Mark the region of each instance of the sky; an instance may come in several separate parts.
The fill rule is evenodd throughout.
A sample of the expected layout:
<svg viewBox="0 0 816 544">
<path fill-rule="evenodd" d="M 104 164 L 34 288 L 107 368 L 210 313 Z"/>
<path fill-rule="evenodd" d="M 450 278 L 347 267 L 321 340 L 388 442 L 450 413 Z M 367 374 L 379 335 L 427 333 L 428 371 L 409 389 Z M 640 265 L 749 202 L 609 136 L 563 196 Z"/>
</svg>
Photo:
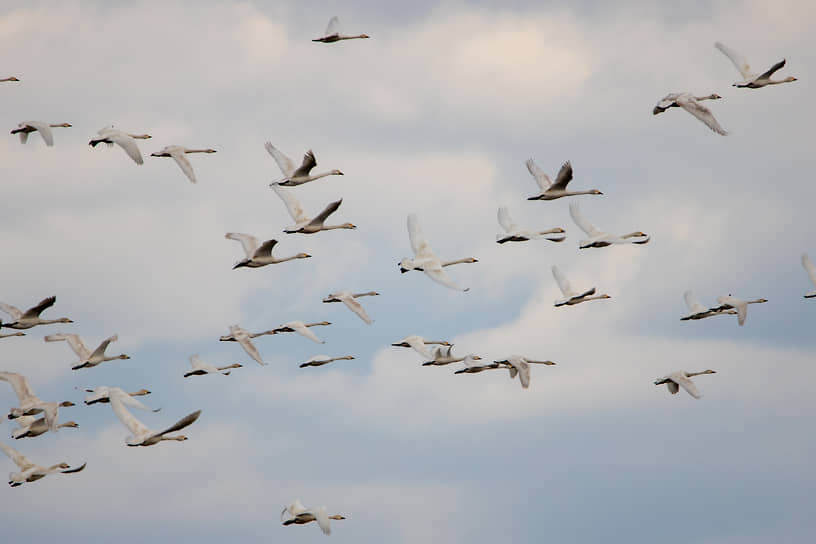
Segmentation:
<svg viewBox="0 0 816 544">
<path fill-rule="evenodd" d="M 25 146 L 11 133 L 0 139 L 2 163 L 0 300 L 24 308 L 54 294 L 58 302 L 43 317 L 71 317 L 76 323 L 32 328 L 26 336 L 0 340 L 0 370 L 25 373 L 39 398 L 77 402 L 59 414 L 80 427 L 15 442 L 11 422 L 0 423 L 1 439 L 40 464 L 88 462 L 86 470 L 3 490 L 0 520 L 9 542 L 88 542 L 113 534 L 118 542 L 322 542 L 317 526 L 281 527 L 279 512 L 294 497 L 349 518 L 332 524 L 334 542 L 578 542 L 734 544 L 812 540 L 815 442 L 812 428 L 815 339 L 810 326 L 816 303 L 801 297 L 812 288 L 798 260 L 804 251 L 816 256 L 812 141 L 815 5 L 793 0 L 674 3 L 436 2 L 30 2 L 0 7 L 0 77 L 18 76 L 21 82 L 0 84 L 0 117 L 8 132 L 21 121 L 70 122 L 73 128 L 55 128 L 53 148 L 34 133 Z M 338 168 L 345 173 L 292 189 L 310 215 L 342 197 L 331 222 L 353 222 L 358 229 L 284 235 L 292 220 L 267 184 L 281 175 L 263 145 L 267 140 L 296 160 L 312 148 L 320 170 Z M 184 432 L 190 440 L 132 449 L 123 443 L 129 432 L 106 405 L 83 406 L 81 389 L 101 385 L 153 391 L 141 400 L 162 411 L 135 415 L 157 429 L 201 408 L 201 418 Z M 461 364 L 428 368 L 417 354 L 389 345 L 410 334 L 449 340 L 456 354 L 474 353 L 489 361 L 516 353 L 558 364 L 534 367 L 527 391 L 505 371 L 454 376 Z M 418 272 L 400 274 L 396 263 L 410 254 L 405 217 L 415 213 L 432 247 L 443 258 L 475 257 L 480 261 L 447 269 L 468 293 L 446 289 Z M 333 322 L 316 330 L 325 346 L 290 333 L 255 340 L 268 366 L 257 366 L 236 344 L 217 341 L 235 323 L 254 332 L 292 320 Z M 230 231 L 277 239 L 280 257 L 306 251 L 314 257 L 256 269 L 230 269 L 244 253 L 223 234 Z M 552 176 L 569 159 L 576 173 L 570 189 L 600 189 L 604 195 L 527 202 L 538 189 L 523 164 L 530 157 Z M 728 316 L 681 323 L 687 288 L 708 306 L 721 294 L 770 300 L 750 307 L 744 327 Z M 118 332 L 109 352 L 132 358 L 74 372 L 69 346 L 41 339 L 55 332 L 79 333 L 90 345 Z M 681 110 L 650 114 L 662 95 L 682 91 L 723 96 L 707 104 L 730 135 L 721 137 Z M 794 74 L 800 81 L 756 90 L 731 87 L 740 77 L 714 41 L 741 51 L 759 72 L 786 57 L 778 78 Z M 616 233 L 647 231 L 650 244 L 578 250 L 583 235 L 569 218 L 570 200 L 598 227 Z M 496 209 L 501 205 L 525 228 L 565 228 L 567 241 L 497 245 Z M 120 149 L 86 145 L 98 129 L 109 124 L 154 138 L 139 142 L 146 163 L 138 167 Z M 576 288 L 594 287 L 613 298 L 560 309 L 550 266 L 557 264 Z M 704 397 L 673 396 L 652 381 L 680 369 L 717 371 L 695 379 Z M 170 144 L 219 151 L 190 157 L 199 182 L 191 185 L 172 160 L 148 155 Z M 368 326 L 340 304 L 321 304 L 322 297 L 339 290 L 380 292 L 361 300 L 374 322 Z M 243 363 L 229 376 L 182 377 L 193 353 L 214 364 Z M 372 39 L 326 44 L 312 43 L 335 14 L 348 34 L 367 33 Z M 321 368 L 299 369 L 298 364 L 316 354 L 356 356 Z M 15 406 L 12 388 L 0 386 L 0 406 Z M 17 469 L 4 457 L 0 471 Z"/>
</svg>

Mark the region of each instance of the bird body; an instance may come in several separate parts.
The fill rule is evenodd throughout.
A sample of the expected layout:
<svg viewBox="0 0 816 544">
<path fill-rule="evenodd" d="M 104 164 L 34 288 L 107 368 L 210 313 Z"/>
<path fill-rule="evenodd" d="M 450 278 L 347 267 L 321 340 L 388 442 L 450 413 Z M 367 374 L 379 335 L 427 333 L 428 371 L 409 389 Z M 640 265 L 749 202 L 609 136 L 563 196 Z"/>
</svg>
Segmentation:
<svg viewBox="0 0 816 544">
<path fill-rule="evenodd" d="M 337 16 L 333 16 L 329 22 L 323 36 L 312 40 L 314 42 L 329 43 L 333 43 L 338 41 L 354 39 L 366 39 L 371 37 L 365 34 L 353 35 L 345 35 L 341 34 L 340 29 L 339 19 Z"/>
<path fill-rule="evenodd" d="M 14 420 L 18 424 L 18 428 L 12 431 L 12 438 L 16 439 L 36 437 L 41 435 L 49 431 L 49 426 L 44 417 L 38 418 L 34 416 L 22 416 Z M 56 428 L 78 428 L 79 426 L 76 422 L 68 421 L 68 422 L 57 424 Z"/>
<path fill-rule="evenodd" d="M 91 393 L 85 397 L 84 404 L 89 405 L 100 403 L 110 403 L 110 396 L 112 391 L 120 395 L 121 400 L 129 406 L 149 411 L 157 412 L 159 409 L 153 410 L 148 407 L 133 397 L 151 394 L 150 390 L 142 389 L 134 392 L 128 393 L 117 387 L 100 386 L 92 389 L 85 389 L 86 393 Z"/>
<path fill-rule="evenodd" d="M 737 311 L 733 309 L 719 309 L 715 310 L 704 306 L 695 298 L 693 292 L 689 290 L 684 293 L 684 299 L 690 313 L 680 319 L 683 320 L 698 320 L 717 315 L 737 314 Z"/>
<path fill-rule="evenodd" d="M 769 301 L 766 299 L 762 298 L 751 300 L 746 300 L 740 299 L 729 294 L 729 295 L 720 296 L 716 299 L 721 305 L 712 308 L 709 310 L 716 312 L 732 309 L 736 311 L 739 326 L 743 326 L 747 317 L 747 309 L 749 304 L 764 303 Z"/>
<path fill-rule="evenodd" d="M 518 376 L 523 389 L 529 388 L 530 380 L 530 364 L 534 364 L 555 365 L 555 363 L 548 360 L 542 361 L 529 359 L 525 357 L 517 355 L 511 355 L 505 359 L 493 361 L 499 365 L 509 369 L 511 379 Z"/>
<path fill-rule="evenodd" d="M 191 368 L 193 369 L 183 374 L 185 378 L 196 375 L 217 374 L 229 375 L 234 368 L 241 368 L 243 365 L 237 363 L 219 367 L 202 361 L 197 354 L 190 357 Z"/>
<path fill-rule="evenodd" d="M 324 355 L 319 355 L 312 357 L 303 363 L 298 366 L 301 368 L 322 366 L 331 362 L 339 360 L 352 360 L 355 358 L 352 356 L 347 356 L 331 357 Z"/>
<path fill-rule="evenodd" d="M 480 356 L 471 353 L 463 357 L 454 356 L 451 351 L 453 346 L 449 345 L 450 346 L 440 346 L 435 349 L 431 360 L 423 363 L 423 366 L 442 366 L 458 362 L 464 362 L 466 366 L 471 366 L 474 361 L 482 360 Z"/>
<path fill-rule="evenodd" d="M 9 372 L 0 372 L 0 381 L 5 381 L 11 385 L 18 399 L 19 406 L 11 409 L 8 415 L 9 420 L 25 416 L 30 416 L 43 413 L 49 430 L 56 432 L 58 428 L 57 425 L 59 408 L 75 406 L 71 401 L 53 402 L 45 402 L 40 400 L 33 392 L 26 377 L 20 374 Z"/>
</svg>

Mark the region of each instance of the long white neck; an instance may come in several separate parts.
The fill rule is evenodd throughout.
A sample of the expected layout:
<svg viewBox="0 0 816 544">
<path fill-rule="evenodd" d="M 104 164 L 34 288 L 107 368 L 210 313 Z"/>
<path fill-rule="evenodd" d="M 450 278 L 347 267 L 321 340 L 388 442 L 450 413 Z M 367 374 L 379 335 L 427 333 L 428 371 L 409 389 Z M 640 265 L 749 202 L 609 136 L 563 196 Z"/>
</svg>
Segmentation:
<svg viewBox="0 0 816 544">
<path fill-rule="evenodd" d="M 472 258 L 464 258 L 460 259 L 442 262 L 441 265 L 442 267 L 458 264 L 475 262 L 476 261 Z"/>
<path fill-rule="evenodd" d="M 355 228 L 354 226 L 348 223 L 344 224 L 338 225 L 323 225 L 320 230 L 348 229 L 352 229 Z"/>
<path fill-rule="evenodd" d="M 594 189 L 589 189 L 591 190 L 569 191 L 564 191 L 564 195 L 567 196 L 572 196 L 592 194 L 601 194 L 600 190 Z"/>
<path fill-rule="evenodd" d="M 215 150 L 211 149 L 207 148 L 209 149 L 185 149 L 184 153 L 212 153 L 216 152 Z"/>
<path fill-rule="evenodd" d="M 354 298 L 366 296 L 375 296 L 379 294 L 376 292 L 370 291 L 372 292 L 368 292 L 356 294 L 352 294 L 353 299 Z"/>
<path fill-rule="evenodd" d="M 330 175 L 334 175 L 336 173 L 332 171 L 328 171 L 322 173 L 310 175 L 305 178 L 309 181 L 313 181 Z"/>
</svg>

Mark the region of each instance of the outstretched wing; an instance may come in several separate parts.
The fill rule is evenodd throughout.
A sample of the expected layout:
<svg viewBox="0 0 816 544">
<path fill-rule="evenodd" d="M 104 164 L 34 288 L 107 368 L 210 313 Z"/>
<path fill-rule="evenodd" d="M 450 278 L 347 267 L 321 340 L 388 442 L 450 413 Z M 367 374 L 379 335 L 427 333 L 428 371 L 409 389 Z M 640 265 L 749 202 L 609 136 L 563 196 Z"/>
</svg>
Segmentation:
<svg viewBox="0 0 816 544">
<path fill-rule="evenodd" d="M 47 146 L 53 146 L 53 135 L 50 126 L 46 123 L 39 122 L 33 121 L 27 121 L 26 124 L 36 129 L 40 134 Z"/>
<path fill-rule="evenodd" d="M 695 399 L 699 399 L 701 395 L 693 381 L 681 373 L 676 374 L 678 375 L 673 376 L 671 384 L 672 382 L 681 387 Z"/>
<path fill-rule="evenodd" d="M 314 510 L 314 515 L 318 525 L 322 531 L 326 535 L 331 535 L 330 523 L 328 515 L 325 507 L 322 506 Z"/>
<path fill-rule="evenodd" d="M 603 235 L 604 233 L 598 229 L 584 218 L 580 212 L 579 206 L 577 202 L 571 202 L 569 206 L 570 215 L 577 226 L 588 236 L 593 237 Z"/>
<path fill-rule="evenodd" d="M 265 142 L 265 148 L 277 163 L 283 175 L 288 178 L 292 176 L 295 169 L 295 165 L 292 160 L 281 152 L 270 143 L 272 142 Z"/>
<path fill-rule="evenodd" d="M 410 337 L 406 341 L 412 349 L 427 359 L 431 359 L 435 357 L 428 349 L 425 343 L 420 339 L 416 337 Z"/>
<path fill-rule="evenodd" d="M 297 322 L 291 322 L 284 326 L 291 327 L 294 331 L 303 336 L 311 340 L 316 343 L 324 343 L 307 327 L 303 323 Z"/>
<path fill-rule="evenodd" d="M 752 79 L 754 76 L 750 67 L 745 58 L 741 54 L 734 50 L 719 42 L 715 42 L 714 46 L 729 58 L 735 67 L 740 73 L 745 80 Z"/>
<path fill-rule="evenodd" d="M 329 22 L 324 33 L 324 38 L 332 35 L 339 34 L 340 28 L 339 18 L 336 16 L 332 16 Z"/>
<path fill-rule="evenodd" d="M 225 234 L 225 238 L 232 240 L 239 241 L 242 245 L 247 257 L 251 259 L 255 254 L 258 248 L 258 239 L 252 235 L 241 233 L 236 233 L 230 232 Z"/>
<path fill-rule="evenodd" d="M 257 250 L 256 253 L 257 256 L 271 256 L 273 248 L 277 244 L 277 240 L 273 239 L 265 241 Z"/>
<path fill-rule="evenodd" d="M 0 442 L 0 449 L 23 471 L 36 465 L 26 457 L 20 453 L 16 450 Z"/>
<path fill-rule="evenodd" d="M 316 216 L 312 219 L 311 224 L 319 225 L 323 223 L 327 218 L 339 208 L 342 202 L 342 198 L 329 204 Z"/>
<path fill-rule="evenodd" d="M 417 258 L 432 258 L 436 257 L 434 253 L 431 249 L 419 225 L 418 220 L 415 214 L 410 214 L 407 219 L 407 224 L 410 243 L 413 251 Z"/>
<path fill-rule="evenodd" d="M 247 332 L 239 327 L 234 326 L 229 329 L 230 331 L 247 354 L 257 362 L 262 365 L 267 365 L 263 361 L 259 352 L 252 342 Z"/>
<path fill-rule="evenodd" d="M 541 191 L 544 192 L 548 190 L 552 183 L 548 175 L 536 164 L 532 158 L 530 158 L 525 163 L 529 173 L 533 176 Z"/>
<path fill-rule="evenodd" d="M 284 188 L 277 185 L 272 185 L 272 189 L 284 203 L 289 214 L 296 223 L 297 224 L 305 223 L 309 222 L 309 218 L 305 214 L 304 210 L 298 201 Z"/>
<path fill-rule="evenodd" d="M 39 316 L 41 312 L 50 307 L 54 305 L 56 298 L 55 296 L 51 296 L 46 298 L 41 301 L 35 306 L 29 309 L 21 315 L 24 318 L 35 318 Z"/>
<path fill-rule="evenodd" d="M 551 268 L 552 274 L 562 293 L 564 297 L 571 298 L 575 293 L 570 284 L 566 278 L 561 272 L 557 266 L 553 265 Z"/>
<path fill-rule="evenodd" d="M 352 296 L 344 296 L 340 297 L 341 301 L 352 311 L 357 315 L 367 324 L 371 324 L 372 320 L 370 319 L 362 305 Z"/>
<path fill-rule="evenodd" d="M 688 309 L 693 314 L 705 312 L 707 310 L 694 296 L 692 290 L 688 290 L 684 292 L 684 299 Z"/>
<path fill-rule="evenodd" d="M 16 307 L 5 303 L 0 302 L 0 310 L 10 315 L 13 320 L 17 321 L 23 316 L 23 312 Z"/>
<path fill-rule="evenodd" d="M 162 436 L 166 434 L 180 430 L 190 425 L 196 421 L 201 414 L 201 410 L 197 410 L 181 419 L 171 426 L 158 433 L 156 433 L 152 436 Z"/>
<path fill-rule="evenodd" d="M 816 286 L 816 267 L 810 259 L 808 255 L 804 253 L 801 258 L 802 264 L 808 275 L 813 285 Z"/>
<path fill-rule="evenodd" d="M 568 184 L 573 178 L 573 170 L 570 161 L 566 161 L 562 166 L 558 174 L 554 183 L 552 184 L 551 189 L 556 190 L 565 190 Z"/>
<path fill-rule="evenodd" d="M 36 402 L 39 400 L 31 389 L 27 379 L 23 376 L 19 374 L 11 372 L 0 372 L 0 380 L 8 382 L 14 390 L 20 404 L 24 404 L 28 402 Z"/>
<path fill-rule="evenodd" d="M 47 342 L 66 341 L 77 356 L 84 361 L 91 357 L 90 351 L 79 336 L 75 334 L 58 333 L 59 334 L 46 335 L 43 339 Z"/>
<path fill-rule="evenodd" d="M 458 285 L 451 279 L 447 275 L 441 267 L 437 265 L 436 267 L 431 266 L 427 266 L 423 269 L 425 274 L 434 281 L 449 288 L 465 292 L 469 290 L 469 288 L 463 288 Z"/>
<path fill-rule="evenodd" d="M 291 175 L 293 177 L 308 176 L 310 172 L 316 165 L 316 159 L 311 149 L 304 156 L 301 166 L 296 169 Z"/>
<path fill-rule="evenodd" d="M 769 69 L 765 72 L 759 76 L 759 79 L 770 78 L 771 75 L 786 65 L 786 60 L 784 59 L 775 64 Z"/>
<path fill-rule="evenodd" d="M 500 225 L 507 233 L 511 233 L 519 229 L 516 224 L 515 224 L 510 216 L 507 206 L 502 206 L 498 208 L 497 218 Z"/>
<path fill-rule="evenodd" d="M 681 95 L 676 99 L 676 103 L 699 120 L 708 126 L 713 131 L 721 135 L 728 135 L 727 131 L 719 124 L 709 109 L 689 95 Z"/>
<path fill-rule="evenodd" d="M 91 357 L 103 357 L 105 351 L 108 347 L 111 342 L 118 340 L 118 335 L 114 334 L 101 342 L 100 344 L 94 351 L 91 355 Z"/>
<path fill-rule="evenodd" d="M 127 395 L 112 388 L 109 395 L 111 405 L 115 414 L 119 419 L 131 432 L 134 436 L 139 437 L 151 435 L 153 432 L 140 421 L 131 414 L 124 405 L 123 398 Z"/>
<path fill-rule="evenodd" d="M 127 154 L 127 155 L 139 165 L 143 164 L 143 159 L 135 139 L 123 132 L 117 130 L 108 133 L 105 135 L 107 139 L 119 145 Z"/>
<path fill-rule="evenodd" d="M 169 152 L 170 155 L 175 161 L 186 176 L 191 182 L 196 183 L 197 181 L 191 164 L 187 158 L 185 152 L 181 150 L 176 149 Z"/>
</svg>

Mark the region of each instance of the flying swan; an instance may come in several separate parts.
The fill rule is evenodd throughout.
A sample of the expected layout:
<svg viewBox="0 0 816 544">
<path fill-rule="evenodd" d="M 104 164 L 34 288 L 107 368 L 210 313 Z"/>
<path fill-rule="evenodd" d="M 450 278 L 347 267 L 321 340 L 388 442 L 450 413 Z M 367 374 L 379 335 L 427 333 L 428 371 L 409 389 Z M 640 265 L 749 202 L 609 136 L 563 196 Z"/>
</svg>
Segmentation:
<svg viewBox="0 0 816 544">
<path fill-rule="evenodd" d="M 311 170 L 317 165 L 315 157 L 312 150 L 307 151 L 303 158 L 302 163 L 299 167 L 295 168 L 295 163 L 271 144 L 271 142 L 265 142 L 265 148 L 277 163 L 284 176 L 284 178 L 276 182 L 271 183 L 270 186 L 276 185 L 287 186 L 295 186 L 303 184 L 331 175 L 344 175 L 342 171 L 335 169 L 318 174 L 310 175 Z"/>
<path fill-rule="evenodd" d="M 317 521 L 318 525 L 323 533 L 327 535 L 331 534 L 330 524 L 330 520 L 342 520 L 347 518 L 341 515 L 328 515 L 325 507 L 311 508 L 307 508 L 301 503 L 299 499 L 295 499 L 281 511 L 281 521 L 284 526 L 288 526 L 293 524 L 300 525 L 308 523 L 313 521 Z"/>
<path fill-rule="evenodd" d="M 326 230 L 341 229 L 356 229 L 356 226 L 351 223 L 346 223 L 330 226 L 324 225 L 324 221 L 340 207 L 342 199 L 333 202 L 326 206 L 323 211 L 313 218 L 306 216 L 301 205 L 288 191 L 288 190 L 277 185 L 273 185 L 272 188 L 285 205 L 289 214 L 295 222 L 295 225 L 284 229 L 284 233 L 298 233 L 311 234 Z"/>
<path fill-rule="evenodd" d="M 261 365 L 264 365 L 268 364 L 263 361 L 259 352 L 250 339 L 253 337 L 248 332 L 237 325 L 232 325 L 230 328 L 230 334 L 227 338 L 231 340 L 237 341 L 250 357 Z M 265 333 L 257 334 L 253 336 L 258 336 L 262 334 L 275 334 L 274 331 L 268 331 Z M 225 340 L 225 337 L 221 337 L 221 340 Z"/>
<path fill-rule="evenodd" d="M 19 406 L 11 409 L 8 415 L 8 419 L 14 419 L 23 416 L 29 416 L 44 413 L 45 418 L 49 429 L 53 432 L 57 431 L 58 412 L 60 407 L 70 407 L 75 405 L 71 401 L 53 402 L 45 402 L 40 400 L 33 392 L 26 377 L 20 374 L 9 372 L 0 372 L 0 381 L 6 381 L 12 386 L 18 399 Z"/>
<path fill-rule="evenodd" d="M 694 383 L 690 378 L 699 375 L 717 373 L 710 369 L 699 372 L 689 373 L 681 370 L 672 373 L 654 382 L 655 385 L 661 385 L 665 384 L 671 394 L 677 394 L 680 386 L 690 395 L 697 400 L 702 396 Z"/>
<path fill-rule="evenodd" d="M 53 306 L 56 300 L 55 295 L 44 299 L 35 306 L 23 312 L 17 308 L 8 304 L 0 302 L 0 310 L 12 316 L 13 321 L 9 323 L 4 323 L 0 319 L 0 327 L 19 329 L 27 329 L 39 325 L 62 323 L 74 323 L 71 319 L 65 317 L 53 320 L 46 320 L 39 317 L 44 310 Z"/>
<path fill-rule="evenodd" d="M 695 298 L 693 293 L 691 290 L 687 290 L 684 294 L 684 299 L 690 313 L 679 319 L 684 320 L 698 320 L 717 315 L 737 314 L 737 310 L 731 309 L 713 310 L 704 306 Z"/>
<path fill-rule="evenodd" d="M 497 234 L 496 239 L 497 243 L 502 244 L 509 242 L 518 242 L 544 238 L 553 242 L 561 242 L 565 240 L 564 229 L 559 227 L 554 228 L 542 231 L 533 231 L 522 229 L 515 224 L 510 216 L 507 206 L 502 206 L 498 208 L 497 216 L 500 226 L 504 229 L 505 233 L 501 234 Z"/>
<path fill-rule="evenodd" d="M 547 360 L 542 361 L 529 359 L 525 357 L 517 355 L 512 355 L 503 360 L 497 360 L 493 362 L 508 369 L 512 380 L 518 375 L 522 388 L 527 389 L 530 383 L 530 364 L 535 364 L 554 365 L 557 363 Z"/>
<path fill-rule="evenodd" d="M 25 144 L 27 141 L 29 133 L 38 131 L 46 145 L 50 147 L 54 144 L 51 128 L 61 127 L 68 128 L 72 127 L 72 125 L 68 123 L 50 124 L 37 121 L 26 121 L 18 124 L 17 128 L 11 131 L 11 134 L 18 134 L 21 143 Z"/>
<path fill-rule="evenodd" d="M 308 258 L 312 256 L 306 253 L 301 253 L 285 258 L 277 258 L 272 255 L 273 248 L 278 243 L 276 239 L 267 240 L 260 244 L 257 238 L 248 234 L 230 232 L 225 234 L 225 238 L 241 242 L 247 257 L 239 261 L 232 267 L 235 269 L 243 267 L 256 268 L 262 267 L 271 264 L 276 264 L 296 259 Z"/>
<path fill-rule="evenodd" d="M 109 147 L 117 143 L 138 166 L 143 164 L 143 159 L 135 139 L 148 139 L 153 138 L 148 134 L 130 134 L 117 129 L 112 126 L 101 128 L 97 133 L 98 137 L 91 139 L 88 144 L 92 147 L 96 147 L 99 143 L 106 143 Z"/>
<path fill-rule="evenodd" d="M 217 151 L 211 148 L 203 149 L 190 149 L 182 146 L 174 145 L 170 145 L 157 152 L 151 153 L 152 157 L 172 157 L 190 181 L 196 184 L 197 180 L 191 164 L 185 155 L 189 153 L 216 153 Z"/>
<path fill-rule="evenodd" d="M 316 343 L 326 343 L 320 340 L 309 328 L 317 326 L 327 326 L 332 324 L 328 321 L 324 321 L 312 323 L 305 323 L 302 321 L 291 321 L 273 329 L 274 333 L 280 333 L 295 332 L 311 340 Z"/>
<path fill-rule="evenodd" d="M 563 197 L 589 194 L 602 195 L 603 193 L 596 189 L 576 191 L 569 191 L 566 189 L 568 184 L 573 178 L 573 170 L 570 161 L 564 163 L 558 173 L 554 184 L 548 175 L 530 158 L 525 163 L 529 173 L 533 176 L 541 191 L 539 195 L 532 197 L 528 197 L 527 200 L 554 200 Z"/>
<path fill-rule="evenodd" d="M 68 474 L 82 471 L 85 467 L 86 463 L 74 468 L 64 462 L 59 463 L 50 467 L 46 467 L 35 464 L 26 457 L 14 449 L 0 442 L 0 449 L 18 466 L 19 472 L 10 472 L 8 484 L 12 487 L 16 487 L 28 482 L 34 482 L 50 474 L 57 472 Z"/>
<path fill-rule="evenodd" d="M 732 309 L 736 310 L 739 326 L 743 326 L 747 316 L 747 305 L 768 302 L 766 298 L 762 298 L 751 300 L 744 300 L 730 295 L 720 296 L 717 299 L 720 305 L 711 309 L 711 311 L 720 311 Z"/>
<path fill-rule="evenodd" d="M 152 393 L 146 389 L 141 389 L 134 392 L 128 393 L 117 387 L 100 386 L 92 389 L 84 389 L 89 395 L 86 396 L 84 402 L 87 406 L 99 403 L 106 404 L 110 402 L 111 390 L 122 395 L 123 401 L 129 406 L 142 409 L 148 411 L 159 412 L 160 408 L 155 410 L 151 409 L 133 397 L 148 395 Z M 124 398 L 124 396 L 130 397 L 130 400 Z"/>
<path fill-rule="evenodd" d="M 552 273 L 564 298 L 555 301 L 553 306 L 558 307 L 566 305 L 575 305 L 586 301 L 612 298 L 606 294 L 594 296 L 597 288 L 593 287 L 583 292 L 576 292 L 557 266 L 553 265 L 551 268 Z"/>
<path fill-rule="evenodd" d="M 232 369 L 237 368 L 241 368 L 243 365 L 236 363 L 219 367 L 212 365 L 201 360 L 199 356 L 197 354 L 190 356 L 190 361 L 192 370 L 185 372 L 183 376 L 185 378 L 196 375 L 217 374 L 230 375 Z"/>
<path fill-rule="evenodd" d="M 380 294 L 373 291 L 355 294 L 348 291 L 342 291 L 336 293 L 330 294 L 321 302 L 328 303 L 341 302 L 359 317 L 367 324 L 371 324 L 372 322 L 362 305 L 355 299 L 366 296 L 377 296 Z"/>
<path fill-rule="evenodd" d="M 685 92 L 683 93 L 671 93 L 662 98 L 653 109 L 653 116 L 661 113 L 672 107 L 680 107 L 704 123 L 712 130 L 718 134 L 725 136 L 729 133 L 720 125 L 710 110 L 701 104 L 700 101 L 709 99 L 713 100 L 722 98 L 720 95 L 712 94 L 706 96 L 696 97 L 689 93 Z"/>
<path fill-rule="evenodd" d="M 619 236 L 613 235 L 599 230 L 585 219 L 580 212 L 579 205 L 575 202 L 571 202 L 569 206 L 570 215 L 576 224 L 590 239 L 579 241 L 579 248 L 582 249 L 594 247 L 598 248 L 618 244 L 630 243 L 637 244 L 647 244 L 651 238 L 640 230 Z"/>
<path fill-rule="evenodd" d="M 115 360 L 126 360 L 131 358 L 128 355 L 124 354 L 109 357 L 105 355 L 105 351 L 111 342 L 118 340 L 118 335 L 115 334 L 102 341 L 98 347 L 92 352 L 86 346 L 79 335 L 59 333 L 60 334 L 46 335 L 43 339 L 47 342 L 66 341 L 74 352 L 80 359 L 79 364 L 72 366 L 72 370 L 76 370 L 84 368 L 90 368 L 98 365 L 103 362 Z"/>
<path fill-rule="evenodd" d="M 44 417 L 38 418 L 34 416 L 22 416 L 13 420 L 18 424 L 18 428 L 12 431 L 12 438 L 16 439 L 36 437 L 48 432 L 49 428 L 47 423 Z M 56 428 L 77 428 L 80 426 L 75 422 L 70 421 L 58 424 Z"/>
<path fill-rule="evenodd" d="M 784 59 L 778 62 L 765 72 L 759 75 L 755 74 L 746 60 L 741 54 L 719 42 L 715 42 L 715 47 L 728 57 L 743 77 L 742 81 L 734 83 L 732 86 L 740 88 L 758 88 L 783 83 L 797 81 L 797 78 L 790 76 L 780 80 L 771 80 L 770 77 L 777 71 L 786 65 L 786 60 Z"/>
<path fill-rule="evenodd" d="M 343 40 L 356 39 L 366 39 L 371 37 L 365 34 L 353 35 L 344 35 L 340 34 L 340 28 L 339 19 L 337 16 L 333 16 L 330 20 L 323 36 L 312 40 L 313 42 L 332 43 Z"/>
<path fill-rule="evenodd" d="M 130 431 L 133 434 L 125 439 L 128 446 L 150 446 L 165 440 L 170 440 L 183 441 L 188 439 L 183 435 L 167 436 L 168 434 L 182 429 L 190 425 L 197 420 L 202 410 L 198 410 L 186 416 L 171 426 L 162 431 L 154 431 L 148 428 L 128 411 L 125 405 L 130 397 L 112 389 L 110 397 L 110 403 L 114 412 L 119 419 Z"/>
<path fill-rule="evenodd" d="M 436 344 L 441 345 L 448 346 L 452 345 L 448 341 L 427 340 L 417 335 L 411 335 L 395 343 L 390 344 L 394 347 L 404 347 L 412 349 L 426 359 L 432 359 L 434 356 L 428 348 L 427 346 Z"/>
<path fill-rule="evenodd" d="M 300 364 L 298 368 L 315 367 L 322 366 L 331 362 L 341 360 L 351 360 L 356 359 L 352 356 L 347 356 L 331 357 L 324 355 L 317 355 Z"/>
</svg>

